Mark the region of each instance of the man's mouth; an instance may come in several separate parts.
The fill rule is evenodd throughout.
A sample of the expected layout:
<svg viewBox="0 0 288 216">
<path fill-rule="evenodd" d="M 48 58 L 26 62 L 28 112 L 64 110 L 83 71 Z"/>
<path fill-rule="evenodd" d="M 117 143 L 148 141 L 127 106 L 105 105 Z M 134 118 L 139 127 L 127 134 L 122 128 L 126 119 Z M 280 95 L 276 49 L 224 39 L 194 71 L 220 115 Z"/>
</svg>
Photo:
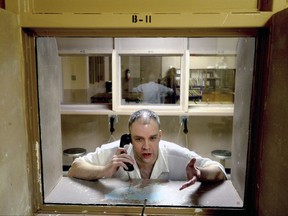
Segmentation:
<svg viewBox="0 0 288 216">
<path fill-rule="evenodd" d="M 142 153 L 143 158 L 145 159 L 149 159 L 152 155 L 152 153 Z"/>
</svg>

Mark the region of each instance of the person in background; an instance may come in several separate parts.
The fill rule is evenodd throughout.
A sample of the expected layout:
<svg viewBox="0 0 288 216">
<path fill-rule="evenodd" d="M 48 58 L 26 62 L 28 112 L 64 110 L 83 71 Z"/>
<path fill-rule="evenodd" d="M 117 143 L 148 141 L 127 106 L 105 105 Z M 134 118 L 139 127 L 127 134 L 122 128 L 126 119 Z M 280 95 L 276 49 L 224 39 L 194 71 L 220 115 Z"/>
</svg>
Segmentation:
<svg viewBox="0 0 288 216">
<path fill-rule="evenodd" d="M 151 74 L 148 79 L 148 82 L 140 85 L 132 89 L 132 92 L 137 93 L 141 93 L 143 94 L 143 98 L 142 99 L 144 103 L 157 104 L 163 103 L 164 101 L 165 96 L 173 93 L 173 89 L 167 87 L 161 84 L 156 83 L 155 80 L 154 76 L 155 75 Z"/>
<path fill-rule="evenodd" d="M 68 176 L 86 180 L 94 180 L 102 178 L 112 178 L 110 177 L 125 179 L 149 179 L 172 180 L 182 180 L 186 181 L 179 189 L 181 190 L 192 185 L 197 181 L 203 182 L 212 181 L 210 182 L 221 181 L 227 179 L 224 167 L 219 163 L 203 157 L 188 149 L 173 143 L 161 140 L 162 132 L 160 126 L 160 119 L 156 113 L 147 109 L 143 109 L 135 112 L 129 117 L 128 127 L 131 138 L 131 143 L 123 148 L 119 147 L 119 140 L 102 146 L 97 148 L 96 151 L 75 159 L 68 172 Z M 126 162 L 134 166 L 134 170 L 130 172 L 124 171 L 128 168 Z"/>
<path fill-rule="evenodd" d="M 177 90 L 176 75 L 176 69 L 173 67 L 171 67 L 167 72 L 166 76 L 160 81 L 160 84 L 164 85 L 173 90 L 173 92 L 168 99 L 168 103 L 176 104 L 177 100 L 177 93 L 176 88 Z"/>
</svg>

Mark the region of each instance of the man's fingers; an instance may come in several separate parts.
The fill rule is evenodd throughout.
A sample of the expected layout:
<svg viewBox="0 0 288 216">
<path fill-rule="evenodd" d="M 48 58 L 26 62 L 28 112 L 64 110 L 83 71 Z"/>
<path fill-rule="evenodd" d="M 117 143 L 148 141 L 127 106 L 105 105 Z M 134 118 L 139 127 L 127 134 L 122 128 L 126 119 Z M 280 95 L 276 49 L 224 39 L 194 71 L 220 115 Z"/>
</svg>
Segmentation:
<svg viewBox="0 0 288 216">
<path fill-rule="evenodd" d="M 117 154 L 113 155 L 112 160 L 113 161 L 119 161 L 119 160 L 123 162 L 128 162 L 132 164 L 134 164 L 134 161 L 132 157 L 125 152 L 122 153 L 124 154 L 120 153 L 122 154 Z"/>
<path fill-rule="evenodd" d="M 180 190 L 182 190 L 194 184 L 195 184 L 196 180 L 197 182 L 197 177 L 195 176 L 193 176 L 192 179 L 183 184 L 179 189 Z"/>
<path fill-rule="evenodd" d="M 178 189 L 181 190 L 182 190 L 186 188 L 187 187 L 189 187 L 185 184 L 184 184 Z"/>
<path fill-rule="evenodd" d="M 189 167 L 194 167 L 196 160 L 195 158 L 192 158 L 188 164 Z"/>
<path fill-rule="evenodd" d="M 127 150 L 124 148 L 119 148 L 117 149 L 115 154 L 118 155 L 125 153 L 127 154 Z"/>
</svg>

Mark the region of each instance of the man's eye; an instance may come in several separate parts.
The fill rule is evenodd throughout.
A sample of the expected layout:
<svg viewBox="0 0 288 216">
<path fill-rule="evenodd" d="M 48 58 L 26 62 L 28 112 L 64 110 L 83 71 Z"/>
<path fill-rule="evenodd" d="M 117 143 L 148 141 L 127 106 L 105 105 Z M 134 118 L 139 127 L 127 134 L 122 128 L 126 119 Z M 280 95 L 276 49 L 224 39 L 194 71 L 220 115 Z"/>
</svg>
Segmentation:
<svg viewBox="0 0 288 216">
<path fill-rule="evenodd" d="M 143 139 L 141 138 L 135 138 L 136 141 L 139 142 Z"/>
</svg>

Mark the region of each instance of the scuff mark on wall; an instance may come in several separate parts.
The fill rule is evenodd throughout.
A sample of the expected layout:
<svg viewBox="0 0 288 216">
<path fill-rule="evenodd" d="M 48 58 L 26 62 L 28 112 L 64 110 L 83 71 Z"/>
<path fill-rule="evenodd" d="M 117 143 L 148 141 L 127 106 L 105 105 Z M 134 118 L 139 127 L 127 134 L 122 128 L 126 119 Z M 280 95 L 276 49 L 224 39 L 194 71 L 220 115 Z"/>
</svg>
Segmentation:
<svg viewBox="0 0 288 216">
<path fill-rule="evenodd" d="M 222 26 L 225 26 L 225 24 L 229 16 L 229 14 L 226 14 L 226 15 L 222 23 Z"/>
<path fill-rule="evenodd" d="M 37 181 L 40 185 L 41 183 L 41 167 L 40 160 L 41 162 L 40 150 L 40 146 L 39 142 L 36 141 L 35 146 L 36 155 L 37 169 L 37 177 L 38 175 Z M 42 187 L 39 188 L 42 190 Z M 42 194 L 42 191 L 41 192 Z"/>
</svg>

